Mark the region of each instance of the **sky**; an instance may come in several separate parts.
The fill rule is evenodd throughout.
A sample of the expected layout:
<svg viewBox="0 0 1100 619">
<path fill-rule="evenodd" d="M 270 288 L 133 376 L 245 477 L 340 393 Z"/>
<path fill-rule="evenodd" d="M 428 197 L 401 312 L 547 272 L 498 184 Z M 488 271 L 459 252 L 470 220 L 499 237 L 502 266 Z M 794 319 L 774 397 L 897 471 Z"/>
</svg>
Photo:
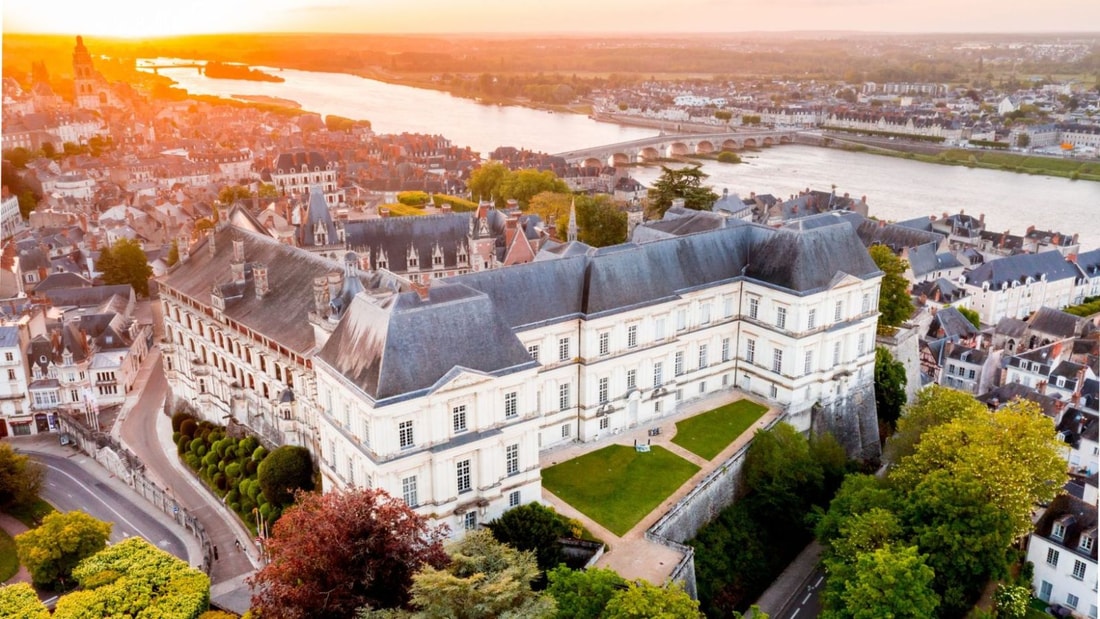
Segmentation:
<svg viewBox="0 0 1100 619">
<path fill-rule="evenodd" d="M 880 32 L 1051 32 L 1100 31 L 1100 0 L 778 0 L 275 0 L 4 0 L 2 32 L 31 32 L 133 37 L 238 32 L 483 33 L 722 32 L 832 30 L 850 30 Z"/>
</svg>

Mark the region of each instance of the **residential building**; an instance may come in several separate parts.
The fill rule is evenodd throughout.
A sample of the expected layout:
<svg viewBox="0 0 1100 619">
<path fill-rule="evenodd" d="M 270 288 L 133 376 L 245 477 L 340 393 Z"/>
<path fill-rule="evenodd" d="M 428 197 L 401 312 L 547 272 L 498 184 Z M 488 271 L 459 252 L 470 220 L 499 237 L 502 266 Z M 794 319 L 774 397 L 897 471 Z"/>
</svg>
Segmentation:
<svg viewBox="0 0 1100 619">
<path fill-rule="evenodd" d="M 1040 518 L 1028 539 L 1027 560 L 1034 564 L 1033 588 L 1037 597 L 1046 602 L 1059 604 L 1070 608 L 1080 615 L 1095 619 L 1097 615 L 1097 508 L 1095 503 L 1087 503 L 1069 495 L 1062 495 L 1055 498 Z"/>
<path fill-rule="evenodd" d="M 1079 301 L 1081 273 L 1075 264 L 1057 252 L 1049 251 L 1044 253 L 1015 255 L 989 261 L 965 272 L 960 282 L 973 296 L 972 308 L 977 311 L 983 324 L 995 324 L 1006 316 L 1023 319 L 1044 306 L 1060 309 Z"/>
</svg>

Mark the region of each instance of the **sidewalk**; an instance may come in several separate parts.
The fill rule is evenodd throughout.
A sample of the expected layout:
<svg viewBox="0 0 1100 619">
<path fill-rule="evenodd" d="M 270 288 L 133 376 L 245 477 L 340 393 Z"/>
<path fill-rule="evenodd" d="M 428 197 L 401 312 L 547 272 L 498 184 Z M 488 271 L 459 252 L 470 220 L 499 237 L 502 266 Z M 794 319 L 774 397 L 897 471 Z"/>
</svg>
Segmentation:
<svg viewBox="0 0 1100 619">
<path fill-rule="evenodd" d="M 0 512 L 0 528 L 13 538 L 18 535 L 28 530 L 24 524 L 15 518 Z M 15 584 L 21 582 L 31 584 L 31 579 L 30 574 L 26 567 L 20 564 L 17 573 L 0 585 L 8 585 Z"/>
</svg>

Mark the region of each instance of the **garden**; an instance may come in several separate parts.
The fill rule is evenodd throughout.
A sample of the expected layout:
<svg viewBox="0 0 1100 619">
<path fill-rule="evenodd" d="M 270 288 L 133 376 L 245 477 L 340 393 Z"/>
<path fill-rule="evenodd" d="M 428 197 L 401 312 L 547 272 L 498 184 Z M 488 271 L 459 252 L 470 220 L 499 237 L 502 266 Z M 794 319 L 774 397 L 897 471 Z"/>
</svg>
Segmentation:
<svg viewBox="0 0 1100 619">
<path fill-rule="evenodd" d="M 767 411 L 766 407 L 748 400 L 740 400 L 718 408 L 683 420 L 676 423 L 676 434 L 672 442 L 707 460 L 713 459 L 750 427 Z"/>
</svg>

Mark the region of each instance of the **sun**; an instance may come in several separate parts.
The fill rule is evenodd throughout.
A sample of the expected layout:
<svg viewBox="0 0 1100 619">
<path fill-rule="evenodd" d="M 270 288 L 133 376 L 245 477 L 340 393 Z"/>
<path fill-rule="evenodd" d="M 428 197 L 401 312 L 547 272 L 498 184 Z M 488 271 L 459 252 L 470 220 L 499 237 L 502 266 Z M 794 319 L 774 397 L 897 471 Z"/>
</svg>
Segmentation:
<svg viewBox="0 0 1100 619">
<path fill-rule="evenodd" d="M 6 2 L 3 10 L 5 31 L 78 34 L 112 37 L 139 38 L 193 34 L 260 31 L 268 20 L 270 3 L 265 3 L 260 0 L 192 0 L 177 2 L 166 2 L 142 0 L 102 0 L 98 2 L 83 0 L 40 0 L 36 2 L 24 1 Z"/>
</svg>

